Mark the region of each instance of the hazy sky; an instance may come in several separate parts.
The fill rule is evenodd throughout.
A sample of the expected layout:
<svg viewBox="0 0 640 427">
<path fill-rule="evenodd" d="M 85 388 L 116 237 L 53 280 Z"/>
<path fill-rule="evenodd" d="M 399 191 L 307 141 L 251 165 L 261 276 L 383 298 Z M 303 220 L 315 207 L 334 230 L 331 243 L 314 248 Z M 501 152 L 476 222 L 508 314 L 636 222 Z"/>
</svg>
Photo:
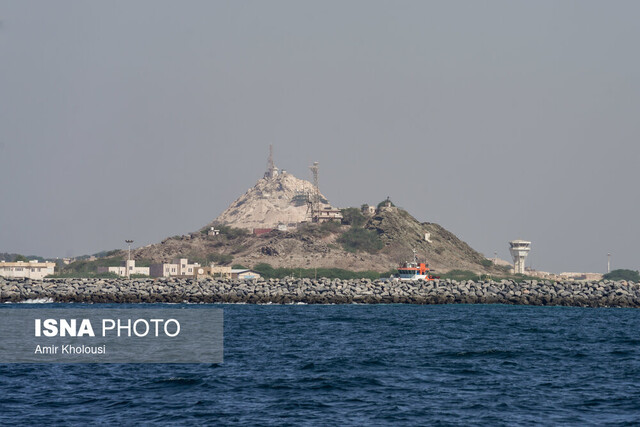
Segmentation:
<svg viewBox="0 0 640 427">
<path fill-rule="evenodd" d="M 422 221 L 437 222 L 486 255 L 510 259 L 507 241 L 521 237 L 533 242 L 528 265 L 547 271 L 605 271 L 608 251 L 614 268 L 640 268 L 638 166 L 640 159 L 640 57 L 638 53 L 640 2 L 634 1 L 177 1 L 0 1 L 0 251 L 63 257 L 125 247 L 124 238 L 135 239 L 135 247 L 157 242 L 165 237 L 195 231 L 216 217 L 265 172 L 269 143 L 274 145 L 276 165 L 308 180 L 310 163 L 320 162 L 320 190 L 338 207 L 377 203 L 388 196 Z"/>
</svg>

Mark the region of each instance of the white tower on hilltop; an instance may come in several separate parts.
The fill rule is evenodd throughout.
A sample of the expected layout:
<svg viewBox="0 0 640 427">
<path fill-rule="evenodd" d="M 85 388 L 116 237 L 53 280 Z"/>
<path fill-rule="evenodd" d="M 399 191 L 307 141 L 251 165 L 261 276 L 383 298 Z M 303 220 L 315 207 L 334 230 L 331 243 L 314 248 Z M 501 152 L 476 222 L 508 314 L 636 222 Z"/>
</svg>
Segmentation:
<svg viewBox="0 0 640 427">
<path fill-rule="evenodd" d="M 510 246 L 510 252 L 513 258 L 514 262 L 514 274 L 525 274 L 525 260 L 530 250 L 531 242 L 522 240 L 515 240 L 509 242 Z"/>
</svg>

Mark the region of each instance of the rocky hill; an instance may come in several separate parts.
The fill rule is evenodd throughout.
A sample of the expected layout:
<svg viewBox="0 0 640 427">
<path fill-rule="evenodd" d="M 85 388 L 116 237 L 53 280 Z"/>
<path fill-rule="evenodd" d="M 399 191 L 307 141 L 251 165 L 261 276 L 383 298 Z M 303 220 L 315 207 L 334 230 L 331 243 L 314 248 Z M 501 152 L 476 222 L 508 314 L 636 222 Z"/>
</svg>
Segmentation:
<svg viewBox="0 0 640 427">
<path fill-rule="evenodd" d="M 157 262 L 165 261 L 179 257 L 188 257 L 203 263 L 213 262 L 241 264 L 247 267 L 252 267 L 260 263 L 267 263 L 274 267 L 301 268 L 339 268 L 358 271 L 369 270 L 382 272 L 391 270 L 400 262 L 413 259 L 412 250 L 416 250 L 419 258 L 426 259 L 431 267 L 442 273 L 455 269 L 468 270 L 480 273 L 491 272 L 491 265 L 483 256 L 453 234 L 437 224 L 419 222 L 404 210 L 393 207 L 377 209 L 374 215 L 362 218 L 362 224 L 347 225 L 338 223 L 304 224 L 291 231 L 279 231 L 275 229 L 259 237 L 244 230 L 221 226 L 221 235 L 208 236 L 206 230 L 187 236 L 168 238 L 161 243 L 138 249 L 133 252 L 134 258 Z M 369 240 L 358 240 L 362 234 Z"/>
<path fill-rule="evenodd" d="M 436 224 L 419 222 L 407 212 L 388 203 L 382 203 L 375 211 L 364 214 L 357 208 L 342 210 L 342 222 L 309 223 L 308 199 L 314 188 L 311 183 L 277 169 L 270 155 L 267 171 L 257 183 L 228 207 L 221 215 L 199 231 L 187 235 L 168 238 L 159 243 L 140 248 L 132 252 L 133 257 L 143 264 L 164 262 L 181 257 L 204 264 L 242 264 L 248 268 L 264 262 L 275 268 L 337 268 L 356 271 L 368 270 L 386 272 L 393 269 L 401 262 L 413 259 L 413 249 L 417 252 L 419 258 L 428 262 L 437 272 L 444 273 L 450 270 L 467 270 L 479 273 L 492 273 L 492 263 L 444 228 Z M 101 261 L 102 265 L 116 265 L 125 253 L 121 252 Z M 331 206 L 326 198 L 320 194 L 320 209 Z M 255 234 L 253 229 L 273 229 L 265 234 Z M 211 226 L 221 231 L 217 236 L 209 233 Z"/>
<path fill-rule="evenodd" d="M 471 248 L 468 244 L 461 240 L 438 224 L 418 221 L 406 211 L 395 207 L 382 207 L 367 223 L 364 227 L 376 231 L 385 246 L 381 252 L 388 254 L 392 260 L 399 262 L 408 257 L 414 248 L 419 255 L 427 259 L 431 267 L 443 272 L 456 269 L 484 272 L 490 264 L 483 255 Z"/>
<path fill-rule="evenodd" d="M 296 224 L 309 219 L 307 204 L 308 194 L 312 192 L 313 186 L 310 182 L 298 178 L 286 172 L 282 172 L 273 176 L 266 175 L 244 194 L 235 201 L 219 216 L 210 225 L 224 225 L 251 230 L 255 228 L 274 228 L 281 224 Z M 329 204 L 326 198 L 320 194 L 320 203 L 322 209 Z"/>
</svg>

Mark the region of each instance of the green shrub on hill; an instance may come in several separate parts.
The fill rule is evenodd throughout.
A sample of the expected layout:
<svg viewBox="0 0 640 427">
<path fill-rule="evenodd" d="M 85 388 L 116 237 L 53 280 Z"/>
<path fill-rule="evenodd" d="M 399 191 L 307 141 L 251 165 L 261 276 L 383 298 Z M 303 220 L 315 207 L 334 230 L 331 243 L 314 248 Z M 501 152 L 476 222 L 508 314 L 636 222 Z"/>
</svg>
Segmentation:
<svg viewBox="0 0 640 427">
<path fill-rule="evenodd" d="M 67 274 L 71 277 L 94 277 L 90 274 L 96 275 L 98 267 L 112 267 L 121 266 L 125 258 L 121 256 L 115 256 L 117 257 L 101 258 L 93 261 L 83 260 L 78 260 L 64 267 L 60 272 L 61 276 Z"/>
<path fill-rule="evenodd" d="M 468 270 L 458 270 L 456 269 L 440 275 L 440 279 L 447 279 L 460 281 L 465 280 L 470 280 L 474 281 L 479 280 L 478 274 Z"/>
<path fill-rule="evenodd" d="M 340 210 L 343 217 L 342 224 L 349 225 L 355 227 L 359 227 L 363 226 L 366 221 L 366 217 L 362 214 L 360 209 L 352 207 Z"/>
<path fill-rule="evenodd" d="M 631 281 L 636 283 L 640 283 L 640 274 L 638 271 L 626 269 L 616 269 L 604 275 L 603 279 L 609 280 L 622 281 L 620 280 Z"/>
<path fill-rule="evenodd" d="M 388 201 L 390 203 L 392 207 L 395 207 L 395 204 L 388 198 L 378 203 L 377 208 L 378 209 L 379 209 L 384 206 L 385 206 Z"/>
<path fill-rule="evenodd" d="M 352 227 L 352 228 L 339 237 L 338 242 L 342 244 L 344 250 L 350 252 L 355 252 L 362 251 L 372 253 L 378 252 L 384 246 L 378 235 L 375 231 Z"/>
<path fill-rule="evenodd" d="M 385 272 L 381 273 L 380 272 L 380 277 L 383 278 L 390 278 L 397 275 L 398 273 L 397 269 L 392 269 Z"/>
<path fill-rule="evenodd" d="M 254 266 L 253 270 L 257 271 L 266 279 L 272 278 L 281 279 L 286 277 L 309 278 L 318 278 L 341 279 L 341 280 L 367 278 L 373 280 L 380 278 L 380 273 L 373 271 L 353 271 L 335 268 L 319 268 L 315 269 L 311 268 L 307 269 L 297 268 L 275 268 L 266 263 L 261 263 Z"/>
<path fill-rule="evenodd" d="M 494 265 L 492 260 L 486 259 L 482 259 L 480 262 L 481 265 L 486 268 L 492 267 Z"/>
<path fill-rule="evenodd" d="M 207 255 L 207 263 L 214 263 L 218 265 L 227 265 L 233 262 L 233 256 L 229 254 L 213 253 L 211 253 Z"/>
<path fill-rule="evenodd" d="M 236 238 L 245 236 L 249 234 L 249 231 L 245 229 L 237 228 L 232 227 L 224 225 L 221 225 L 217 227 L 220 231 L 220 234 L 225 236 L 229 239 L 236 239 Z"/>
<path fill-rule="evenodd" d="M 335 233 L 339 232 L 341 229 L 341 223 L 333 221 L 329 221 L 321 224 L 313 223 L 308 223 L 300 224 L 297 228 L 297 234 L 304 236 L 308 236 L 316 238 L 320 238 Z"/>
<path fill-rule="evenodd" d="M 255 265 L 253 269 L 254 270 L 260 273 L 263 277 L 268 278 L 274 278 L 276 277 L 275 272 L 275 270 L 270 264 L 266 263 L 260 263 L 256 265 Z"/>
<path fill-rule="evenodd" d="M 205 258 L 200 256 L 196 253 L 191 253 L 186 256 L 186 257 L 190 263 L 196 263 L 200 265 L 206 265 L 206 260 Z"/>
<path fill-rule="evenodd" d="M 7 262 L 13 262 L 20 261 L 27 262 L 32 260 L 36 260 L 40 262 L 55 262 L 55 259 L 46 259 L 42 257 L 33 255 L 29 255 L 25 256 L 20 254 L 10 253 L 2 252 L 4 253 L 0 253 L 0 260 L 3 260 Z"/>
<path fill-rule="evenodd" d="M 340 231 L 341 231 L 341 226 L 340 222 L 334 221 L 330 221 L 323 223 L 320 225 L 320 229 L 323 233 L 325 235 L 332 233 L 336 233 Z"/>
<path fill-rule="evenodd" d="M 114 249 L 116 250 L 102 251 L 98 252 L 92 255 L 96 257 L 96 258 L 100 258 L 109 257 L 116 255 L 116 254 L 121 251 L 118 249 Z"/>
</svg>

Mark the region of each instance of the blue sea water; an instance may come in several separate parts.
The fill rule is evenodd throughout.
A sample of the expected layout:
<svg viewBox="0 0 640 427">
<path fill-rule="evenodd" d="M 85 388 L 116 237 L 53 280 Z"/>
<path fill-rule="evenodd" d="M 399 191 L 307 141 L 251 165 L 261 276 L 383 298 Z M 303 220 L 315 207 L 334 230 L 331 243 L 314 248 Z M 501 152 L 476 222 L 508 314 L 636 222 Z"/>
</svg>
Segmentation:
<svg viewBox="0 0 640 427">
<path fill-rule="evenodd" d="M 133 425 L 151 423 L 177 425 L 228 424 L 269 425 L 490 425 L 587 424 L 640 425 L 640 310 L 488 305 L 450 305 L 428 306 L 404 305 L 218 305 L 225 310 L 225 361 L 219 365 L 104 364 L 66 365 L 44 364 L 0 365 L 0 424 L 116 424 Z"/>
</svg>

